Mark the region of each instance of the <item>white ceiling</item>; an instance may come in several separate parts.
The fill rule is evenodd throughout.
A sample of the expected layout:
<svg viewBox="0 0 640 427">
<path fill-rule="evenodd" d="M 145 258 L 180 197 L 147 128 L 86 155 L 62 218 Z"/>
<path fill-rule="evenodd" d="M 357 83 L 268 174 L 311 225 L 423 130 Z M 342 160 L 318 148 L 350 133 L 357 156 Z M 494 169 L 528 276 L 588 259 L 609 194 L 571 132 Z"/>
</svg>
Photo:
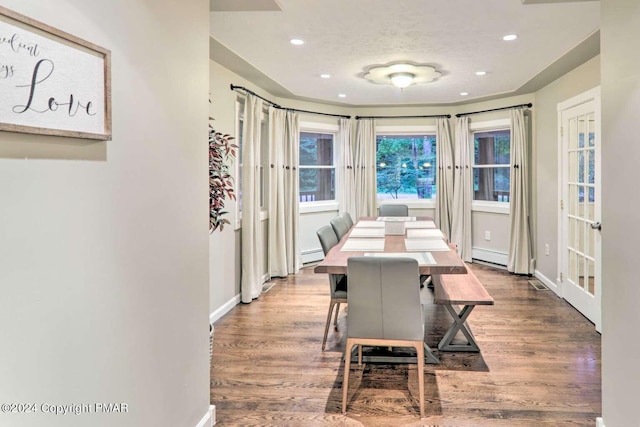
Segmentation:
<svg viewBox="0 0 640 427">
<path fill-rule="evenodd" d="M 344 105 L 375 105 L 452 104 L 535 90 L 599 52 L 600 3 L 596 1 L 522 4 L 519 0 L 211 0 L 211 58 L 276 95 Z M 433 66 L 443 75 L 432 83 L 413 85 L 403 90 L 391 86 L 375 84 L 363 78 L 370 67 L 402 61 Z M 290 38 L 301 38 L 306 42 L 302 47 L 289 44 Z M 514 33 L 519 36 L 515 42 L 504 42 L 502 36 Z M 330 79 L 320 79 L 322 73 L 332 74 Z M 485 76 L 476 76 L 475 71 L 487 71 Z M 470 93 L 465 98 L 460 95 L 462 91 Z M 347 94 L 346 98 L 337 98 L 340 93 Z"/>
</svg>

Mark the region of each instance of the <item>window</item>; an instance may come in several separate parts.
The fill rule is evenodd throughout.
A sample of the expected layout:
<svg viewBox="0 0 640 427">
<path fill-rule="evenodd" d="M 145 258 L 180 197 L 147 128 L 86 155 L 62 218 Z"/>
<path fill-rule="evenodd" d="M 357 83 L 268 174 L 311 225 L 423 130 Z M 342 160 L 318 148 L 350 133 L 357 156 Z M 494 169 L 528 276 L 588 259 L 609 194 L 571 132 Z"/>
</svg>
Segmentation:
<svg viewBox="0 0 640 427">
<path fill-rule="evenodd" d="M 241 218 L 242 206 L 242 163 L 244 131 L 243 127 L 244 123 L 244 104 L 243 100 L 236 101 L 236 133 L 237 137 L 234 143 L 239 146 L 236 162 L 235 184 L 237 203 L 236 203 L 238 227 Z M 260 208 L 264 209 L 266 194 L 264 171 L 264 165 L 268 160 L 268 122 L 267 118 L 268 114 L 263 112 L 261 120 L 261 150 L 260 181 Z"/>
<path fill-rule="evenodd" d="M 236 115 L 237 119 L 236 122 L 237 128 L 236 132 L 237 138 L 235 142 L 238 146 L 236 162 L 237 166 L 235 178 L 236 188 L 236 196 L 237 200 L 236 204 L 238 213 L 241 213 L 242 209 L 242 176 L 243 140 L 244 108 L 244 103 L 236 102 Z"/>
<path fill-rule="evenodd" d="M 509 202 L 510 196 L 510 130 L 504 130 L 478 131 L 473 133 L 474 141 L 473 192 L 474 190 L 474 200 L 484 201 Z"/>
<path fill-rule="evenodd" d="M 400 199 L 436 199 L 436 140 L 435 135 L 422 134 L 416 135 L 407 134 L 403 135 L 378 135 L 376 139 L 377 200 Z"/>
<path fill-rule="evenodd" d="M 335 191 L 336 185 L 335 186 L 334 133 L 301 131 L 300 136 L 299 159 L 299 198 L 300 202 L 306 202 L 327 201 L 336 199 Z"/>
</svg>

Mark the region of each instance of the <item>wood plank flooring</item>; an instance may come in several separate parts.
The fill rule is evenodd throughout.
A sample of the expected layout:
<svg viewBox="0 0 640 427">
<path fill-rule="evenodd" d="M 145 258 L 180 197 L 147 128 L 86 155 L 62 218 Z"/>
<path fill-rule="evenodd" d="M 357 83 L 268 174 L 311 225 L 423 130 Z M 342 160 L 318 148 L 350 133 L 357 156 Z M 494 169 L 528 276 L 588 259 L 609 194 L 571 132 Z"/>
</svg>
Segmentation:
<svg viewBox="0 0 640 427">
<path fill-rule="evenodd" d="M 590 322 L 552 292 L 535 290 L 524 277 L 511 275 L 504 271 L 474 264 L 470 266 L 495 300 L 495 306 L 476 306 L 468 322 L 481 348 L 481 353 L 450 353 L 437 351 L 437 343 L 452 322 L 444 307 L 427 304 L 425 310 L 427 329 L 425 340 L 440 358 L 441 364 L 425 366 L 425 418 L 419 418 L 416 365 L 353 364 L 350 377 L 348 412 L 346 416 L 341 414 L 344 336 L 346 325 L 345 308 L 341 306 L 338 331 L 330 329 L 326 352 L 320 350 L 329 301 L 327 276 L 306 268 L 296 275 L 280 280 L 257 300 L 247 305 L 241 304 L 216 323 L 211 374 L 211 403 L 216 405 L 217 426 L 496 426 L 595 426 L 595 418 L 601 414 L 600 337 Z M 422 297 L 428 301 L 433 291 L 424 288 Z"/>
</svg>

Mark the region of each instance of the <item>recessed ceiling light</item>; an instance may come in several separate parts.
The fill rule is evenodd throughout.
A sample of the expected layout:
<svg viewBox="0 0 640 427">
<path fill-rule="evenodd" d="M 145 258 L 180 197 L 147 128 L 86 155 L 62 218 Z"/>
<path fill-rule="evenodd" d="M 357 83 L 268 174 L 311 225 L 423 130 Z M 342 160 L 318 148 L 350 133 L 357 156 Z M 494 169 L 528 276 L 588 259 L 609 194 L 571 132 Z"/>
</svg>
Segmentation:
<svg viewBox="0 0 640 427">
<path fill-rule="evenodd" d="M 329 74 L 321 74 L 320 77 L 324 79 L 328 79 L 332 76 Z"/>
<path fill-rule="evenodd" d="M 304 41 L 300 39 L 294 38 L 290 40 L 290 43 L 297 46 L 305 44 L 304 43 Z"/>
<path fill-rule="evenodd" d="M 483 76 L 487 74 L 487 72 L 485 71 L 477 71 L 475 74 L 478 76 Z"/>
<path fill-rule="evenodd" d="M 341 94 L 343 93 L 337 95 L 339 96 L 337 97 L 344 98 L 346 97 L 346 94 Z"/>
<path fill-rule="evenodd" d="M 517 35 L 513 34 L 508 34 L 510 35 L 505 35 L 503 38 L 504 41 L 512 41 L 517 39 L 518 37 Z"/>
<path fill-rule="evenodd" d="M 460 95 L 463 96 L 467 96 L 468 94 L 468 92 L 460 92 Z"/>
</svg>

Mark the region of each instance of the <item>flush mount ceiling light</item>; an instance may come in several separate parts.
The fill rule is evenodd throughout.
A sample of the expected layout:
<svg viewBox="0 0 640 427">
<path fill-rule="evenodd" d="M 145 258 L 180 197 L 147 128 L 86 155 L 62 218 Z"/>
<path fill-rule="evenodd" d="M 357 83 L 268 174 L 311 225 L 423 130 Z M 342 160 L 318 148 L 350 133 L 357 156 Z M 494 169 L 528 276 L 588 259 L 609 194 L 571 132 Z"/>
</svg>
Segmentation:
<svg viewBox="0 0 640 427">
<path fill-rule="evenodd" d="M 378 66 L 370 68 L 364 76 L 365 79 L 377 84 L 390 84 L 399 88 L 404 88 L 414 84 L 427 83 L 439 78 L 442 74 L 433 67 L 425 65 L 415 65 L 403 63 L 398 63 L 385 66 Z"/>
<path fill-rule="evenodd" d="M 389 76 L 391 83 L 395 86 L 399 88 L 404 88 L 410 86 L 415 78 L 415 75 L 411 73 L 407 73 L 401 72 L 403 73 L 394 73 Z"/>
</svg>

